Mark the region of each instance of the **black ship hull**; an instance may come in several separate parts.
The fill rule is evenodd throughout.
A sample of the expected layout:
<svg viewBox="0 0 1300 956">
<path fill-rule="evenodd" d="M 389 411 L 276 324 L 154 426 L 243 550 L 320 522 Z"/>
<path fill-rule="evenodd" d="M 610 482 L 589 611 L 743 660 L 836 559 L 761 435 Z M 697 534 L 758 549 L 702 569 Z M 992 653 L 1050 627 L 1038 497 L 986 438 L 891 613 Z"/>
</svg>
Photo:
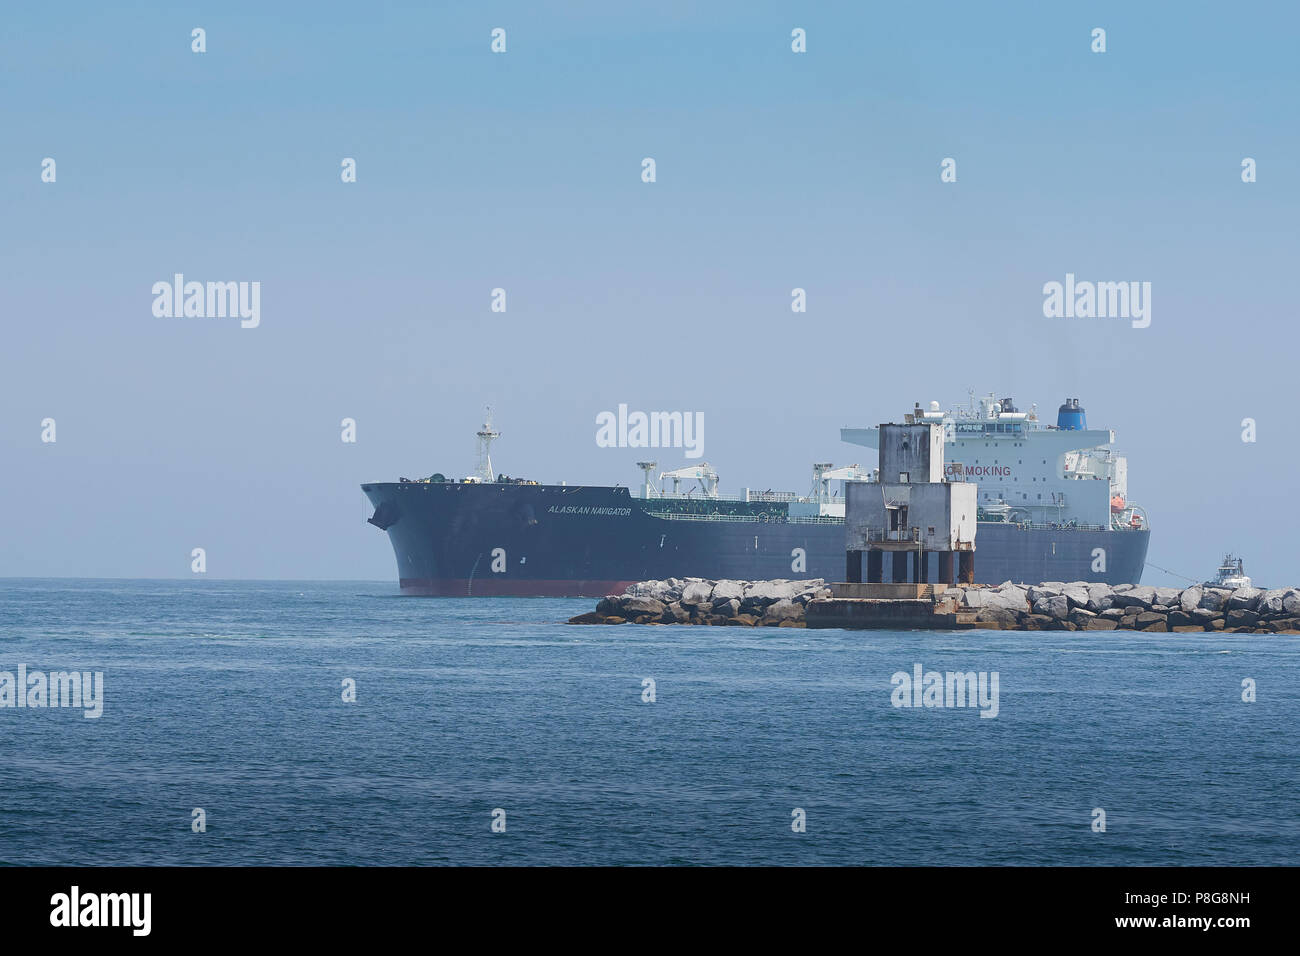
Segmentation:
<svg viewBox="0 0 1300 956">
<path fill-rule="evenodd" d="M 369 521 L 387 532 L 395 552 L 400 587 L 403 594 L 439 596 L 603 596 L 642 580 L 691 577 L 750 580 L 821 578 L 832 581 L 845 579 L 845 530 L 841 520 L 790 516 L 786 504 L 635 498 L 624 488 L 495 483 L 400 482 L 362 485 L 376 511 Z M 1139 583 L 1145 562 L 1150 531 L 1035 527 L 981 521 L 976 537 L 975 580 L 979 583 L 1065 581 Z M 937 556 L 931 556 L 929 580 L 937 581 Z"/>
</svg>

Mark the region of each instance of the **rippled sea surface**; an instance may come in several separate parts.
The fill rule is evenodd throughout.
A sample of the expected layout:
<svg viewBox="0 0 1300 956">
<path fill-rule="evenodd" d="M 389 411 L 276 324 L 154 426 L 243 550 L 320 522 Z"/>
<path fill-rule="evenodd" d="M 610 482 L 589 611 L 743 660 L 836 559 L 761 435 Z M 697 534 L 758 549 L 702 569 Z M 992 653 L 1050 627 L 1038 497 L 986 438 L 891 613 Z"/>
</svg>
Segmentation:
<svg viewBox="0 0 1300 956">
<path fill-rule="evenodd" d="M 0 862 L 17 864 L 1295 864 L 1300 847 L 1300 637 L 970 632 L 867 632 L 562 624 L 595 603 L 587 600 L 401 598 L 389 583 L 0 580 L 0 671 L 103 671 L 103 715 L 89 720 L 77 709 L 0 708 Z M 895 708 L 890 677 L 919 663 L 928 670 L 998 672 L 1000 712 L 990 720 L 971 708 Z M 206 813 L 206 832 L 192 832 L 194 808 Z M 1094 808 L 1105 810 L 1106 832 L 1093 832 Z M 796 807 L 806 814 L 806 833 L 791 830 Z M 1256 703 L 1241 700 L 1247 678 L 1256 682 Z M 644 679 L 654 679 L 655 702 L 643 702 Z M 356 702 L 342 700 L 346 679 L 355 680 Z M 505 833 L 491 830 L 496 809 L 504 810 Z"/>
</svg>

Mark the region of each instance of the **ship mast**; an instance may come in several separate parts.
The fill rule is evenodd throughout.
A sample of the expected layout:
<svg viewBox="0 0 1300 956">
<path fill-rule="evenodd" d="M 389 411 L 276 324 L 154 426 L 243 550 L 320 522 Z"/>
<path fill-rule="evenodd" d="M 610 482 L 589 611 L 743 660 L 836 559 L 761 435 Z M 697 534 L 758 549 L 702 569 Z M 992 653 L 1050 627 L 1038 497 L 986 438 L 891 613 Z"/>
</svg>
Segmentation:
<svg viewBox="0 0 1300 956">
<path fill-rule="evenodd" d="M 495 481 L 496 477 L 490 455 L 491 442 L 500 437 L 500 433 L 495 431 L 492 422 L 492 413 L 491 406 L 486 406 L 486 421 L 476 435 L 478 441 L 477 448 L 477 459 L 475 473 L 480 481 L 490 483 Z"/>
</svg>

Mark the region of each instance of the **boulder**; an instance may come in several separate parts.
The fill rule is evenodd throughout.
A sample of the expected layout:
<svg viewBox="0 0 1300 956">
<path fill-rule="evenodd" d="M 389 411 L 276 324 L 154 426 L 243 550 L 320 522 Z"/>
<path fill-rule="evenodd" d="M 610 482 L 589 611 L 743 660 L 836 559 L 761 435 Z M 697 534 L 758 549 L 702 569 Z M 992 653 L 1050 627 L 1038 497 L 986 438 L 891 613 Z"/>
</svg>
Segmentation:
<svg viewBox="0 0 1300 956">
<path fill-rule="evenodd" d="M 1061 594 L 1061 589 L 1056 587 L 1045 584 L 1030 586 L 1027 591 L 1027 596 L 1030 603 L 1035 605 L 1042 599 L 1056 596 Z"/>
<path fill-rule="evenodd" d="M 1238 608 L 1227 611 L 1226 619 L 1226 626 L 1234 628 L 1247 627 L 1253 627 L 1259 619 L 1259 615 L 1249 609 L 1243 608 Z"/>
<path fill-rule="evenodd" d="M 776 626 L 785 621 L 802 620 L 804 615 L 803 606 L 788 599 L 783 599 L 772 604 L 766 608 L 761 620 L 762 624 L 768 626 Z"/>
<path fill-rule="evenodd" d="M 1135 623 L 1136 628 L 1140 630 L 1145 630 L 1156 624 L 1166 625 L 1167 623 L 1165 615 L 1150 611 L 1146 611 L 1137 615 Z"/>
<path fill-rule="evenodd" d="M 726 619 L 725 624 L 728 626 L 748 626 L 752 627 L 757 625 L 759 618 L 749 614 L 739 614 Z"/>
<path fill-rule="evenodd" d="M 1283 601 L 1283 608 L 1286 614 L 1291 615 L 1300 615 L 1300 591 L 1293 589 L 1289 589 Z"/>
<path fill-rule="evenodd" d="M 1118 596 L 1115 602 L 1117 606 L 1137 606 L 1149 610 L 1156 601 L 1156 589 L 1151 587 L 1136 586 L 1131 589 L 1123 592 L 1122 602 Z"/>
<path fill-rule="evenodd" d="M 625 623 L 625 618 L 617 615 L 605 616 L 603 623 L 607 625 L 616 625 Z"/>
<path fill-rule="evenodd" d="M 636 597 L 622 599 L 620 612 L 624 618 L 633 618 L 641 616 L 649 616 L 658 620 L 663 614 L 667 606 L 664 602 L 654 598 Z"/>
<path fill-rule="evenodd" d="M 1090 584 L 1087 589 L 1088 597 L 1085 608 L 1098 614 L 1113 607 L 1115 600 L 1115 593 L 1109 585 L 1103 584 Z"/>
<path fill-rule="evenodd" d="M 1178 604 L 1181 592 L 1179 588 L 1162 587 L 1158 587 L 1154 589 L 1155 591 L 1154 602 L 1166 606 L 1174 606 Z"/>
<path fill-rule="evenodd" d="M 1190 612 L 1193 619 L 1203 624 L 1215 619 L 1222 619 L 1222 614 L 1216 611 L 1201 607 L 1197 607 Z"/>
<path fill-rule="evenodd" d="M 1032 631 L 1045 630 L 1051 629 L 1053 625 L 1058 624 L 1057 620 L 1047 615 L 1033 614 L 1029 614 L 1021 619 L 1021 624 L 1023 629 Z"/>
<path fill-rule="evenodd" d="M 1270 620 L 1267 625 L 1268 630 L 1273 633 L 1295 633 L 1300 632 L 1300 618 L 1294 617 L 1283 617 Z"/>
<path fill-rule="evenodd" d="M 1171 629 L 1176 629 L 1179 627 L 1195 626 L 1199 629 L 1203 626 L 1201 622 L 1197 621 L 1192 614 L 1179 610 L 1171 610 L 1167 618 L 1167 622 Z"/>
<path fill-rule="evenodd" d="M 752 582 L 746 586 L 743 594 L 744 602 L 764 605 L 772 603 L 783 598 L 793 598 L 800 589 L 798 585 L 787 580 Z"/>
<path fill-rule="evenodd" d="M 721 601 L 734 599 L 738 602 L 743 598 L 745 589 L 744 583 L 730 580 L 720 580 L 714 585 L 711 596 L 715 606 Z"/>
<path fill-rule="evenodd" d="M 1125 609 L 1121 608 L 1109 608 L 1098 613 L 1100 617 L 1112 619 L 1118 621 L 1127 615 Z"/>
<path fill-rule="evenodd" d="M 684 605 L 700 605 L 711 604 L 711 594 L 713 587 L 712 583 L 701 581 L 692 581 L 684 586 L 680 602 Z"/>
<path fill-rule="evenodd" d="M 1277 616 L 1282 614 L 1284 609 L 1284 601 L 1289 589 L 1284 588 L 1280 589 L 1269 589 L 1260 594 L 1253 609 L 1262 616 Z"/>
<path fill-rule="evenodd" d="M 1069 612 L 1068 619 L 1081 629 L 1085 629 L 1090 620 L 1097 617 L 1098 615 L 1081 607 L 1075 607 Z"/>
<path fill-rule="evenodd" d="M 712 605 L 713 612 L 728 618 L 734 616 L 740 612 L 741 602 L 738 598 L 732 597 L 730 598 L 714 599 Z"/>
<path fill-rule="evenodd" d="M 975 619 L 977 624 L 982 624 L 988 627 L 1009 630 L 1018 628 L 1020 615 L 1006 607 L 991 605 L 980 609 L 976 614 Z"/>
<path fill-rule="evenodd" d="M 604 623 L 606 615 L 596 611 L 592 611 L 574 617 L 569 619 L 567 623 L 572 624 L 600 624 Z"/>
<path fill-rule="evenodd" d="M 1090 631 L 1109 630 L 1113 630 L 1117 628 L 1119 622 L 1113 618 L 1104 617 L 1097 615 L 1088 619 L 1086 623 L 1081 629 Z"/>
<path fill-rule="evenodd" d="M 671 602 L 666 608 L 664 618 L 665 622 L 684 624 L 689 622 L 691 617 L 689 610 L 678 602 Z"/>
<path fill-rule="evenodd" d="M 997 590 L 990 592 L 985 606 L 1000 606 L 1018 612 L 1022 612 L 1028 610 L 1027 591 L 1013 585 L 1003 590 Z"/>
<path fill-rule="evenodd" d="M 1059 594 L 1048 596 L 1041 596 L 1034 604 L 1033 609 L 1035 614 L 1044 615 L 1059 621 L 1066 619 L 1070 609 L 1068 598 L 1063 594 Z"/>
<path fill-rule="evenodd" d="M 1066 597 L 1072 607 L 1082 608 L 1086 608 L 1089 600 L 1090 593 L 1086 585 L 1082 583 L 1072 583 L 1065 586 L 1060 593 Z"/>
<path fill-rule="evenodd" d="M 1217 611 L 1223 610 L 1229 596 L 1231 592 L 1225 589 L 1213 588 L 1204 588 L 1201 600 L 1199 604 L 1200 607 L 1208 610 Z"/>
<path fill-rule="evenodd" d="M 1261 589 L 1250 587 L 1242 587 L 1233 591 L 1228 600 L 1227 605 L 1228 610 L 1245 609 L 1253 611 L 1258 598 L 1264 593 Z"/>
<path fill-rule="evenodd" d="M 1199 587 L 1189 587 L 1182 591 L 1179 598 L 1179 606 L 1182 611 L 1189 613 L 1200 607 L 1204 591 Z"/>
<path fill-rule="evenodd" d="M 1125 614 L 1120 620 L 1119 627 L 1126 629 L 1136 629 L 1137 614 Z"/>
<path fill-rule="evenodd" d="M 618 613 L 621 599 L 619 596 L 607 595 L 598 602 L 596 608 L 597 613 L 608 616 Z"/>
<path fill-rule="evenodd" d="M 981 589 L 966 589 L 962 596 L 962 605 L 966 607 L 978 609 L 990 606 L 989 598 L 993 592 Z"/>
</svg>

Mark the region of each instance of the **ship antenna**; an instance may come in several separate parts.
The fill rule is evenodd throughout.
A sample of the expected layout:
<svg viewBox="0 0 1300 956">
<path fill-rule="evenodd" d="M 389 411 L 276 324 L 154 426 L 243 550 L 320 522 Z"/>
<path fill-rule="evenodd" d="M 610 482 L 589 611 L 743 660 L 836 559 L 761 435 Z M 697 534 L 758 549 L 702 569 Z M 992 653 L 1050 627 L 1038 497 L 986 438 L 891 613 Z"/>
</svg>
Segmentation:
<svg viewBox="0 0 1300 956">
<path fill-rule="evenodd" d="M 492 411 L 491 406 L 486 406 L 486 420 L 482 427 L 476 434 L 478 440 L 477 459 L 475 473 L 483 482 L 493 483 L 496 478 L 490 455 L 491 442 L 500 437 L 500 433 L 495 431 L 492 422 Z"/>
</svg>

